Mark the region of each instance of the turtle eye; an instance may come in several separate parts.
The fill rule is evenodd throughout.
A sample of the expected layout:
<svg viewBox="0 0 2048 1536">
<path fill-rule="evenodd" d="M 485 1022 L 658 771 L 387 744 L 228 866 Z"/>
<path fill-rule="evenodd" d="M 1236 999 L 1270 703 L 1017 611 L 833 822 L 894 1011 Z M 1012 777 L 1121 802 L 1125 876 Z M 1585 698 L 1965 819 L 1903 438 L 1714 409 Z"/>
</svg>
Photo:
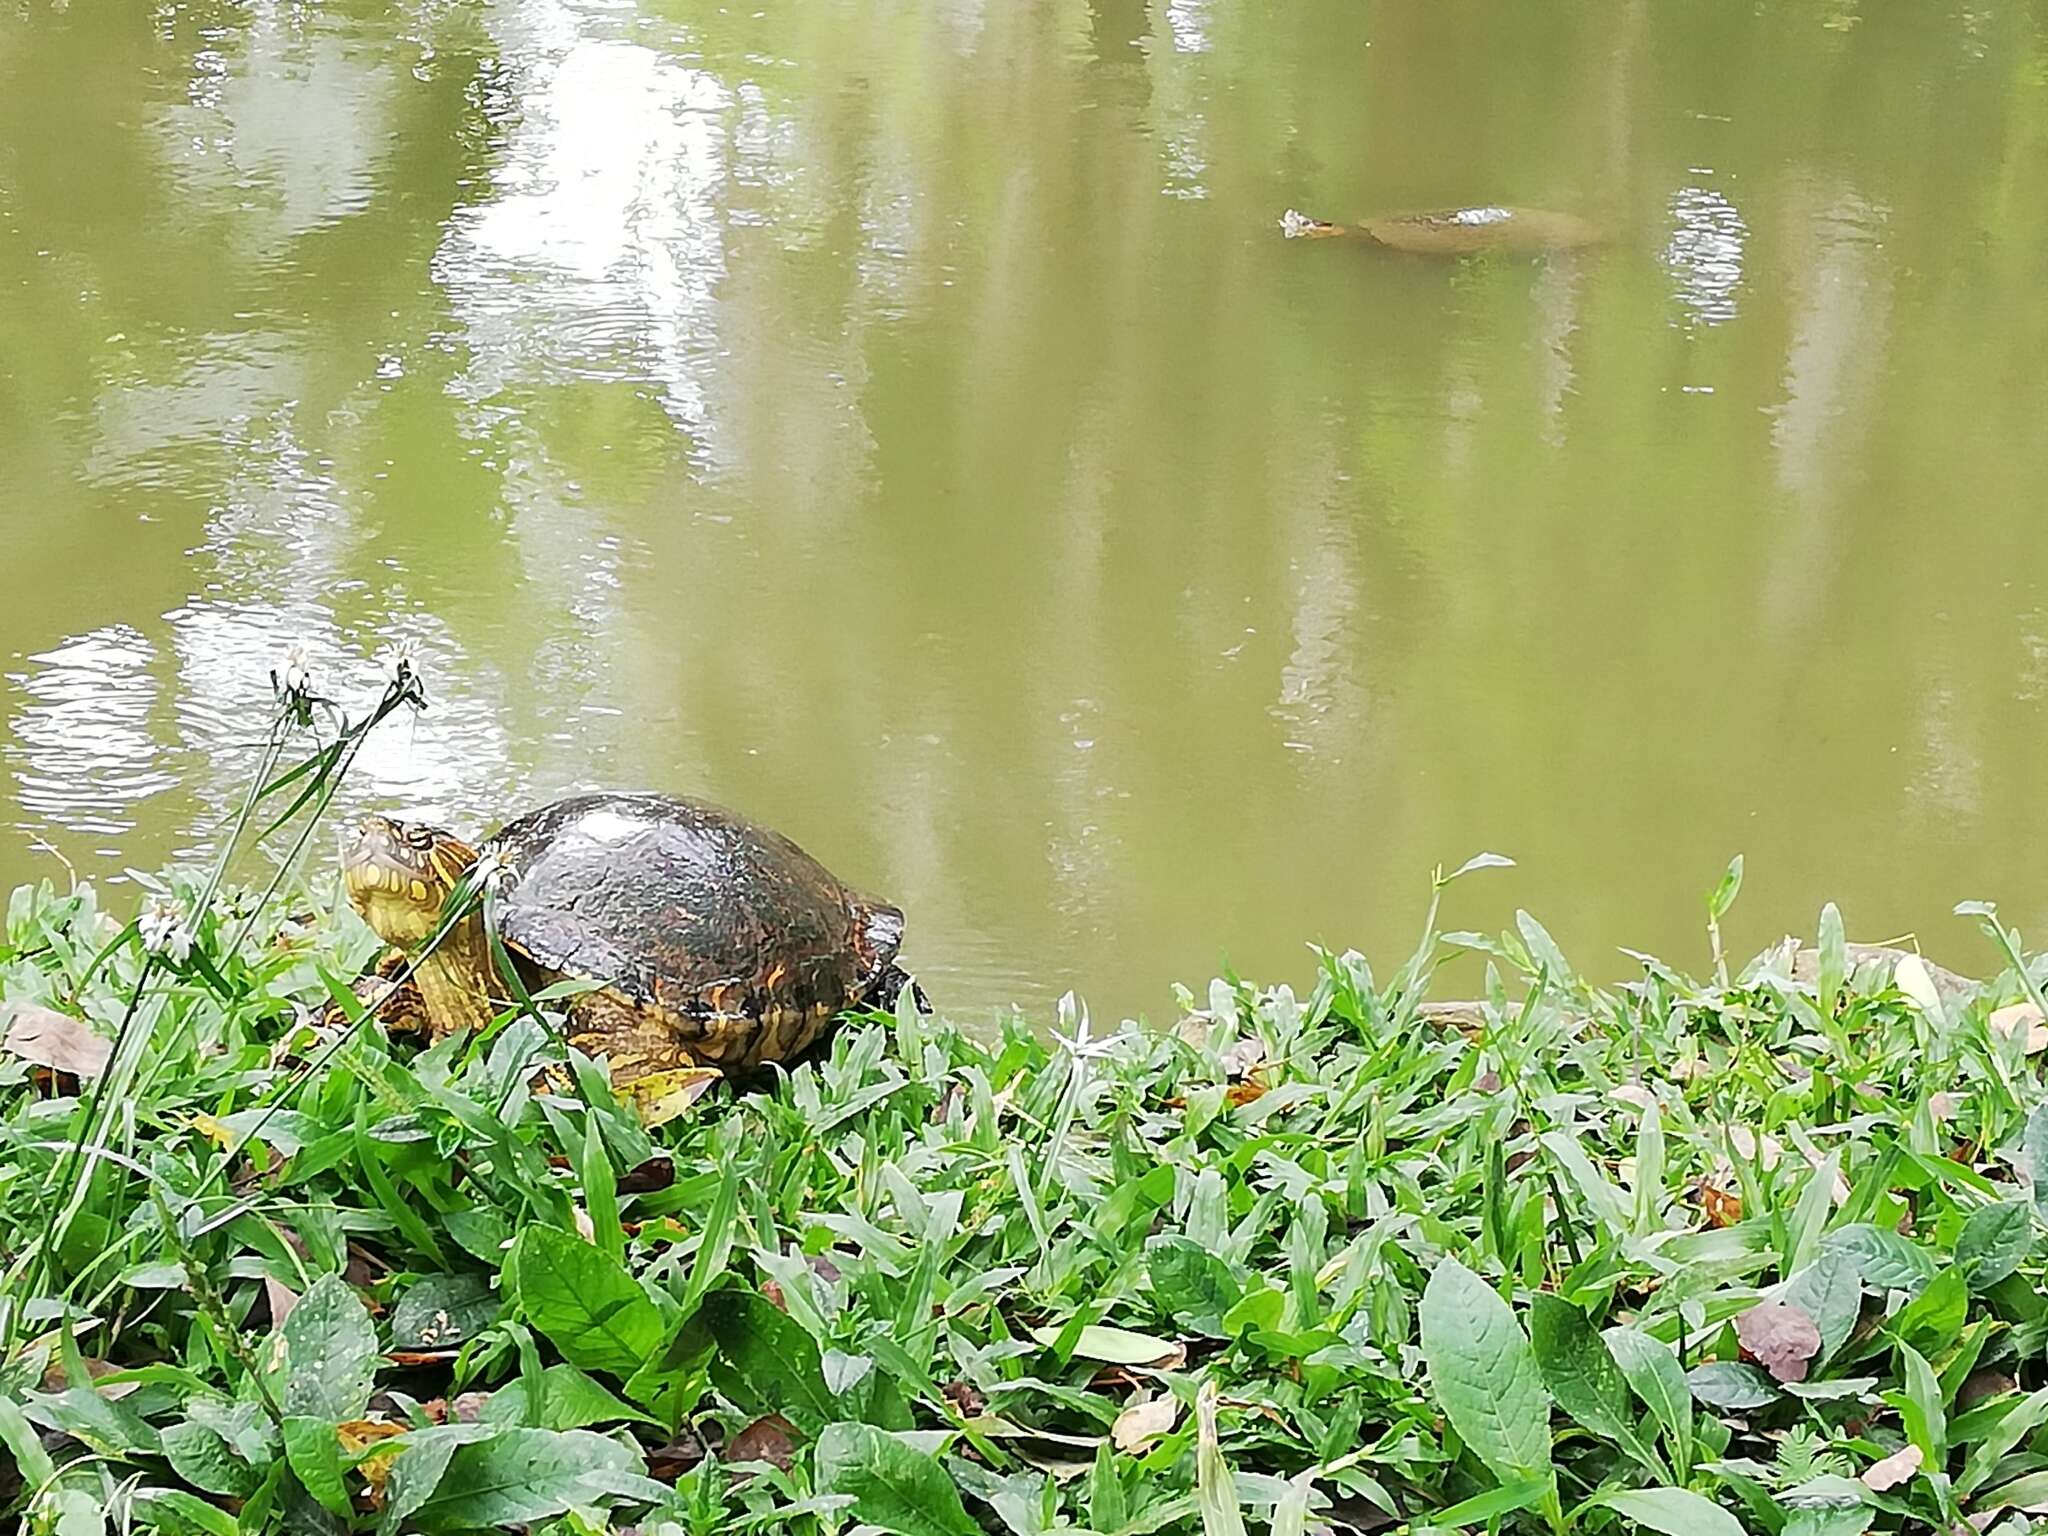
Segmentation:
<svg viewBox="0 0 2048 1536">
<path fill-rule="evenodd" d="M 405 829 L 404 838 L 408 847 L 414 850 L 424 852 L 429 850 L 435 845 L 436 835 L 433 829 L 421 826 L 410 826 Z"/>
</svg>

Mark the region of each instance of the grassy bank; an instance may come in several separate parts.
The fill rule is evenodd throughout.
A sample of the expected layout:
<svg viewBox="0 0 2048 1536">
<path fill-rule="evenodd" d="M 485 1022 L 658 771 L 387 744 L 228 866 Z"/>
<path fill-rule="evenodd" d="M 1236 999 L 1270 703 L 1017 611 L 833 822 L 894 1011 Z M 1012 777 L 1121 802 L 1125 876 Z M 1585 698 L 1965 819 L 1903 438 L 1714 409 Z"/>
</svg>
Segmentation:
<svg viewBox="0 0 2048 1536">
<path fill-rule="evenodd" d="M 1729 967 L 1718 933 L 1740 866 L 1710 898 L 1704 977 L 1638 955 L 1635 983 L 1593 987 L 1529 917 L 1498 938 L 1437 931 L 1439 880 L 1420 944 L 1396 966 L 1318 951 L 1299 991 L 1220 979 L 1160 1026 L 1094 1033 L 1077 1014 L 978 1037 L 916 1013 L 849 1020 L 825 1056 L 757 1093 L 724 1088 L 652 1128 L 559 1040 L 545 995 L 478 1035 L 425 1049 L 367 1017 L 347 984 L 377 952 L 354 919 L 295 900 L 312 828 L 367 728 L 420 695 L 404 667 L 358 725 L 332 712 L 314 755 L 288 768 L 286 745 L 321 720 L 308 683 L 287 671 L 258 778 L 214 869 L 154 892 L 144 913 L 108 915 L 88 888 L 16 891 L 0 939 L 0 1509 L 40 1533 L 346 1531 L 1096 1533 L 1471 1529 L 1780 1536 L 2020 1527 L 2048 1497 L 2048 1303 L 2042 1288 L 2048 1173 L 2040 977 L 1987 908 L 1966 907 L 1953 938 L 1982 957 L 1987 984 L 1848 945 L 1830 908 L 1814 941 Z M 1479 951 L 1486 996 L 1456 1007 L 1427 1001 L 1439 960 Z M 262 890 L 225 881 L 238 842 L 270 821 L 281 860 Z"/>
<path fill-rule="evenodd" d="M 2048 1130 L 2011 938 L 1981 943 L 2001 980 L 1945 994 L 1939 973 L 1854 958 L 1830 918 L 1820 950 L 1697 981 L 1647 959 L 1634 986 L 1590 988 L 1532 921 L 1497 940 L 1432 933 L 1397 971 L 1326 952 L 1302 993 L 1219 980 L 1168 1028 L 977 1038 L 915 1014 L 849 1023 L 828 1056 L 764 1093 L 716 1093 L 651 1133 L 530 1015 L 424 1052 L 334 1008 L 372 946 L 341 918 L 249 924 L 217 895 L 130 1021 L 136 1066 L 93 1155 L 74 1160 L 86 1086 L 149 964 L 138 935 L 78 892 L 17 891 L 0 956 L 16 1047 L 0 1067 L 0 1250 L 9 1262 L 5 1498 L 37 1530 L 283 1531 L 359 1530 L 1109 1532 L 1425 1528 L 1800 1533 L 1945 1527 L 2048 1501 L 2040 1183 Z M 1490 997 L 1460 1010 L 1424 1006 L 1438 958 L 1488 948 Z"/>
</svg>

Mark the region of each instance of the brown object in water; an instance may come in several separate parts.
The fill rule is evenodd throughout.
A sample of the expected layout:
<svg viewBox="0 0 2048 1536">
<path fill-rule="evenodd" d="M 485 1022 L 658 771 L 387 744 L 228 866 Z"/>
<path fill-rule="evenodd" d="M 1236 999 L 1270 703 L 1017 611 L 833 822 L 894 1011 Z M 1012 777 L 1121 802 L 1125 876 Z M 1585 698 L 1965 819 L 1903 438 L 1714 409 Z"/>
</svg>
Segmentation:
<svg viewBox="0 0 2048 1536">
<path fill-rule="evenodd" d="M 1290 209 L 1279 221 L 1287 238 L 1346 238 L 1386 249 L 1416 254 L 1459 256 L 1498 251 L 1514 253 L 1577 249 L 1601 243 L 1606 236 L 1596 225 L 1576 215 L 1549 210 L 1485 206 L 1376 217 L 1351 226 L 1317 220 Z"/>
</svg>

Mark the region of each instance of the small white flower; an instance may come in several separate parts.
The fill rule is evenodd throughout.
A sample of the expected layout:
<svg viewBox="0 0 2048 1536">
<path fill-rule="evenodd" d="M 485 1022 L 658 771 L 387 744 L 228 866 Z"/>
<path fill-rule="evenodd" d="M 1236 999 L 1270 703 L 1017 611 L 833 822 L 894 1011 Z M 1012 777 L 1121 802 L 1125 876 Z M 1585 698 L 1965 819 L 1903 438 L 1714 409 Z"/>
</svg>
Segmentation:
<svg viewBox="0 0 2048 1536">
<path fill-rule="evenodd" d="M 311 685 L 310 663 L 303 643 L 294 642 L 287 649 L 280 666 L 273 668 L 271 674 L 274 687 L 282 699 L 302 701 L 309 696 Z"/>
<path fill-rule="evenodd" d="M 412 646 L 407 642 L 396 642 L 383 646 L 373 658 L 381 668 L 388 685 L 404 687 L 418 671 Z"/>
<path fill-rule="evenodd" d="M 477 888 L 488 893 L 494 893 L 516 876 L 516 869 L 499 850 L 490 850 L 480 856 L 473 868 L 473 875 Z"/>
<path fill-rule="evenodd" d="M 160 896 L 151 898 L 137 923 L 145 950 L 181 963 L 189 956 L 193 941 L 182 911 L 174 901 Z"/>
<path fill-rule="evenodd" d="M 398 698 L 418 709 L 426 707 L 426 698 L 416 655 L 410 642 L 400 641 L 382 646 L 373 658 L 382 671 L 387 693 L 395 692 Z"/>
</svg>

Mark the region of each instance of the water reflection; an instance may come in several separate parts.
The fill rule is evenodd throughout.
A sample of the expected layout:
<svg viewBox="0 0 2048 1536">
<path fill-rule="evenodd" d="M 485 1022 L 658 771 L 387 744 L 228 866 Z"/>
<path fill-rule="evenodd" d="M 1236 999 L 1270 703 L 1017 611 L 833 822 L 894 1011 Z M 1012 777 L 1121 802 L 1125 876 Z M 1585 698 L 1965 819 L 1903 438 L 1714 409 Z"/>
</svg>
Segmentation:
<svg viewBox="0 0 2048 1536">
<path fill-rule="evenodd" d="M 1742 282 L 1744 248 L 1748 230 L 1740 214 L 1722 193 L 1712 188 L 1687 186 L 1673 196 L 1670 212 L 1674 226 L 1663 257 L 1673 276 L 1675 295 L 1687 312 L 1686 323 L 1711 327 L 1735 318 L 1737 291 Z"/>
<path fill-rule="evenodd" d="M 156 652 L 146 638 L 128 626 L 114 625 L 79 636 L 56 649 L 29 657 L 32 671 L 8 675 L 23 697 L 12 716 L 6 755 L 15 780 L 18 808 L 36 821 L 105 839 L 134 829 L 139 804 L 179 783 L 158 740 L 152 716 L 160 688 L 152 670 Z"/>
<path fill-rule="evenodd" d="M 514 73 L 503 89 L 519 106 L 488 198 L 458 211 L 433 262 L 433 276 L 450 294 L 470 359 L 460 386 L 472 400 L 486 401 L 515 386 L 583 379 L 653 379 L 668 413 L 716 461 L 704 370 L 719 349 L 714 296 L 725 267 L 716 200 L 728 170 L 721 119 L 734 98 L 718 81 L 651 48 L 623 40 L 579 36 L 575 14 L 562 5 L 495 7 L 489 17 Z"/>
<path fill-rule="evenodd" d="M 255 4 L 96 15 L 35 8 L 0 32 L 0 465 L 13 581 L 0 632 L 10 665 L 7 819 L 138 863 L 208 844 L 257 748 L 274 656 L 307 642 L 338 698 L 368 700 L 380 646 L 413 640 L 434 708 L 373 738 L 348 795 L 479 828 L 538 797 L 583 783 L 652 784 L 732 801 L 912 910 L 912 958 L 955 1005 L 1043 1000 L 1077 981 L 1110 1016 L 1230 956 L 1250 973 L 1298 974 L 1300 940 L 1406 942 L 1422 870 L 1492 845 L 1524 861 L 1479 899 L 1539 909 L 1565 940 L 1691 945 L 1700 884 L 1739 846 L 1752 860 L 1743 909 L 1775 935 L 1835 896 L 1868 932 L 1910 926 L 1956 895 L 2048 904 L 2032 761 L 2048 695 L 2048 553 L 2031 521 L 2048 465 L 2041 351 L 2043 24 L 2022 7 L 1970 19 L 1899 9 L 1835 32 L 1832 0 L 1750 14 L 1572 4 L 1522 16 L 1467 0 L 1411 9 L 1176 0 L 872 9 L 829 0 L 791 12 L 512 0 L 485 7 Z M 1614 239 L 1579 256 L 1437 263 L 1276 236 L 1277 212 L 1529 203 L 1597 217 Z M 1871 105 L 1936 97 L 1953 110 L 1902 120 Z"/>
</svg>

